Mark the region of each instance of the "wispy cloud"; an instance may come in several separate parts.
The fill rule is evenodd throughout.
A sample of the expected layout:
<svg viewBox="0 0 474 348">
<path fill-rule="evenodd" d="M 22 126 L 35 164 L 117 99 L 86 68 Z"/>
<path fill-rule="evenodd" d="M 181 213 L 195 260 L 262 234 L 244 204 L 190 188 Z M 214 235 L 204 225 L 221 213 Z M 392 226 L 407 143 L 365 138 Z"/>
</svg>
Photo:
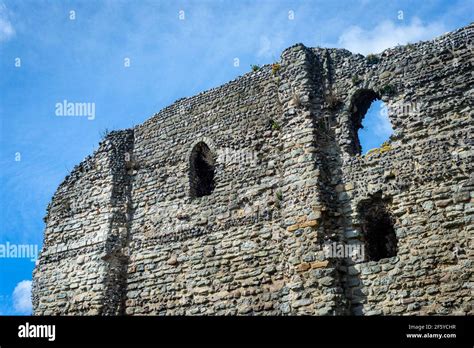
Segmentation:
<svg viewBox="0 0 474 348">
<path fill-rule="evenodd" d="M 413 43 L 418 41 L 431 39 L 438 35 L 442 34 L 447 31 L 443 23 L 435 22 L 428 24 L 423 24 L 421 20 L 415 17 L 409 25 L 397 25 L 392 21 L 386 20 L 380 23 L 370 30 L 365 30 L 358 26 L 351 26 L 339 37 L 338 44 L 354 53 L 368 54 L 371 53 L 378 53 L 388 48 L 401 44 Z"/>
<path fill-rule="evenodd" d="M 176 99 L 222 84 L 250 70 L 250 64 L 266 64 L 278 59 L 283 49 L 300 41 L 310 47 L 318 45 L 334 47 L 336 43 L 355 51 L 375 52 L 396 44 L 430 38 L 445 31 L 444 25 L 426 23 L 435 19 L 454 29 L 466 22 L 472 1 L 464 0 L 464 7 L 445 2 L 435 17 L 428 11 L 438 6 L 427 4 L 415 12 L 424 22 L 417 19 L 411 22 L 384 22 L 380 20 L 393 18 L 399 6 L 388 2 L 362 0 L 363 7 L 336 1 L 303 1 L 184 2 L 178 7 L 171 2 L 155 1 L 95 1 L 38 1 L 32 14 L 32 1 L 0 1 L 0 45 L 15 40 L 14 58 L 18 55 L 29 69 L 19 69 L 10 64 L 2 65 L 1 75 L 9 78 L 0 80 L 2 94 L 1 113 L 10 116 L 2 118 L 0 133 L 0 176 L 2 201 L 0 205 L 1 239 L 30 244 L 39 243 L 44 229 L 42 218 L 52 193 L 65 176 L 65 164 L 70 168 L 87 154 L 86 149 L 98 146 L 93 136 L 105 127 L 114 129 L 133 126 Z M 104 115 L 86 126 L 70 122 L 66 125 L 51 117 L 51 105 L 64 97 L 81 101 L 93 101 L 105 107 L 100 111 Z M 17 308 L 28 308 L 29 293 L 26 284 L 18 281 L 31 275 L 31 263 L 16 267 L 8 282 L 0 281 L 0 311 L 14 314 L 12 289 L 17 286 Z M 380 134 L 388 132 L 387 123 L 381 121 L 371 129 Z M 130 69 L 123 68 L 124 57 L 130 57 L 132 64 Z M 178 9 L 186 10 L 186 20 L 178 20 Z M 71 8 L 77 11 L 77 20 L 68 19 Z M 13 162 L 17 150 L 22 156 L 21 162 Z M 295 12 L 294 21 L 288 18 L 289 9 Z M 234 58 L 239 58 L 240 66 L 234 66 Z"/>
<path fill-rule="evenodd" d="M 27 314 L 25 315 L 31 314 L 32 310 L 31 291 L 32 281 L 28 280 L 23 280 L 18 283 L 13 292 L 13 308 L 17 314 Z"/>
<path fill-rule="evenodd" d="M 9 15 L 6 6 L 3 2 L 0 2 L 0 42 L 3 42 L 8 40 L 14 36 L 15 35 L 15 31 L 9 19 Z"/>
<path fill-rule="evenodd" d="M 376 119 L 375 117 L 374 128 L 375 134 L 382 138 L 388 138 L 392 133 L 393 135 L 393 130 L 388 114 L 388 110 L 387 106 L 383 103 L 380 103 L 380 109 L 379 111 L 375 113 Z"/>
<path fill-rule="evenodd" d="M 393 129 L 388 114 L 387 105 L 380 100 L 373 102 L 366 114 L 362 122 L 363 129 L 362 127 L 358 134 L 362 149 L 362 153 L 366 153 L 369 149 L 380 147 L 386 140 L 387 142 L 393 133 Z"/>
<path fill-rule="evenodd" d="M 269 37 L 265 35 L 260 36 L 260 45 L 257 53 L 257 57 L 262 58 L 268 59 L 270 58 L 274 59 L 279 57 L 283 49 L 287 47 L 286 40 L 281 32 L 276 35 Z"/>
</svg>

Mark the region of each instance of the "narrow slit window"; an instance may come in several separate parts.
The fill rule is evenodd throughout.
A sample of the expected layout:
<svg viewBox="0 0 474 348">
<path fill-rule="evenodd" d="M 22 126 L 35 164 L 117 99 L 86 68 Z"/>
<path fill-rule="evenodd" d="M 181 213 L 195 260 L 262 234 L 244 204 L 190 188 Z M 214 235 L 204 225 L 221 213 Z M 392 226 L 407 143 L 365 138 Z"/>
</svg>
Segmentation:
<svg viewBox="0 0 474 348">
<path fill-rule="evenodd" d="M 215 164 L 214 157 L 210 149 L 204 142 L 197 143 L 191 152 L 190 163 L 190 193 L 191 197 L 200 197 L 210 195 L 215 187 Z"/>
</svg>

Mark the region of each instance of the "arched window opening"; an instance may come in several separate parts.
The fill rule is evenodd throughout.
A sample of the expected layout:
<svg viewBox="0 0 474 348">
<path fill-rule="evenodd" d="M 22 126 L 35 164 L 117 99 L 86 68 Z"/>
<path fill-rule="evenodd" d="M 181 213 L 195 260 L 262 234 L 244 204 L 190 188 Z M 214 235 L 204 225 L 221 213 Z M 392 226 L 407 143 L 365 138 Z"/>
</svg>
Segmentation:
<svg viewBox="0 0 474 348">
<path fill-rule="evenodd" d="M 365 252 L 367 261 L 378 261 L 381 259 L 396 256 L 398 248 L 397 245 L 398 243 L 393 225 L 393 220 L 387 208 L 388 204 L 387 200 L 382 200 L 380 193 L 368 201 L 364 202 L 359 205 L 359 213 L 361 217 L 362 227 L 362 231 L 365 242 Z"/>
<path fill-rule="evenodd" d="M 197 143 L 191 152 L 190 161 L 190 193 L 191 197 L 201 197 L 211 194 L 215 187 L 214 177 L 215 175 L 215 161 L 210 149 L 204 142 Z"/>
<path fill-rule="evenodd" d="M 388 110 L 384 102 L 380 99 L 380 95 L 372 90 L 364 89 L 355 93 L 351 102 L 351 106 L 353 133 L 353 154 L 365 154 L 371 149 L 380 147 L 384 142 L 388 141 L 393 133 L 393 129 L 388 114 Z"/>
</svg>

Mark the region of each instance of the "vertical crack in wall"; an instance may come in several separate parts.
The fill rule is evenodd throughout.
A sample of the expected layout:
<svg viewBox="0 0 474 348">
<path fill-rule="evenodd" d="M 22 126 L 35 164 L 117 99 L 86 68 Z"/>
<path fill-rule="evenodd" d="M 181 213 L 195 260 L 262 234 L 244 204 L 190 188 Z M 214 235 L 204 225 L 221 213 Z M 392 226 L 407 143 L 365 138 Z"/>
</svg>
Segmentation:
<svg viewBox="0 0 474 348">
<path fill-rule="evenodd" d="M 300 179 L 295 182 L 290 175 L 285 175 L 285 195 L 294 197 L 294 203 L 290 206 L 286 205 L 284 211 L 285 224 L 289 233 L 285 244 L 291 248 L 285 252 L 288 262 L 288 281 L 289 295 L 292 314 L 338 315 L 347 313 L 347 307 L 341 282 L 340 269 L 342 261 L 337 259 L 328 260 L 323 249 L 325 241 L 334 239 L 333 230 L 330 226 L 336 214 L 337 206 L 333 201 L 331 183 L 332 177 L 326 157 L 333 154 L 334 137 L 329 134 L 329 129 L 331 114 L 323 112 L 320 107 L 327 97 L 327 86 L 331 86 L 331 68 L 328 54 L 323 54 L 322 60 L 310 49 L 298 45 L 284 52 L 283 57 L 292 62 L 284 68 L 287 75 L 297 76 L 283 85 L 288 85 L 287 90 L 280 91 L 280 99 L 284 101 L 288 99 L 287 93 L 297 94 L 300 105 L 296 106 L 291 102 L 284 104 L 284 114 L 292 128 L 286 132 L 284 142 L 285 146 L 284 151 L 289 154 L 283 173 L 298 173 Z M 306 154 L 296 162 L 290 159 L 302 152 Z"/>
<path fill-rule="evenodd" d="M 132 192 L 132 172 L 134 165 L 133 156 L 134 134 L 133 130 L 124 130 L 126 131 L 114 132 L 109 136 L 110 156 L 109 161 L 111 174 L 113 179 L 112 184 L 112 191 L 110 203 L 111 211 L 109 230 L 104 248 L 104 254 L 102 258 L 105 263 L 105 273 L 103 282 L 104 288 L 104 302 L 100 312 L 103 315 L 125 315 L 126 286 L 127 282 L 127 269 L 129 261 L 129 253 L 128 249 L 129 243 L 131 223 L 133 219 Z"/>
<path fill-rule="evenodd" d="M 342 163 L 341 156 L 341 151 L 335 135 L 336 117 L 340 106 L 339 97 L 333 87 L 333 65 L 330 49 L 324 49 L 316 54 L 312 51 L 313 60 L 313 75 L 316 97 L 313 105 L 315 138 L 316 145 L 319 149 L 318 156 L 315 163 L 320 173 L 320 181 L 319 190 L 320 198 L 324 207 L 322 223 L 322 237 L 321 244 L 330 245 L 344 242 L 344 231 L 345 221 L 336 187 L 340 183 L 342 175 L 341 170 Z M 343 269 L 346 267 L 345 260 L 325 255 L 326 259 L 334 270 L 332 275 L 335 281 L 337 292 L 335 299 L 335 314 L 341 315 L 348 314 L 350 305 L 346 295 Z M 321 108 L 321 104 L 327 107 Z"/>
</svg>

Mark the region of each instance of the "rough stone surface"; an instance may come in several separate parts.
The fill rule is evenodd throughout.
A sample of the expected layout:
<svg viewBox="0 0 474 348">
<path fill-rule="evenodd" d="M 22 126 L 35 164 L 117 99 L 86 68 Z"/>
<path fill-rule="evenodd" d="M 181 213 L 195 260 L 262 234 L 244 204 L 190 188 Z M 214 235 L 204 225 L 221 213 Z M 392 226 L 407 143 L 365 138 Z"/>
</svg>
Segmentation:
<svg viewBox="0 0 474 348">
<path fill-rule="evenodd" d="M 110 133 L 100 144 L 98 150 L 75 168 L 59 187 L 48 207 L 43 249 L 34 273 L 33 300 L 35 314 L 136 315 L 342 315 L 472 314 L 472 248 L 474 180 L 473 173 L 473 24 L 434 40 L 386 50 L 375 60 L 340 49 L 307 48 L 299 43 L 283 52 L 278 66 L 266 66 L 222 86 L 178 101 L 136 128 Z M 355 262 L 348 258 L 325 258 L 323 242 L 365 242 L 359 206 L 376 195 L 386 203 L 397 239 L 397 254 L 380 260 Z M 374 98 L 386 102 L 395 134 L 386 145 L 361 157 L 357 136 L 363 103 Z M 215 158 L 215 186 L 211 194 L 196 198 L 190 195 L 192 149 L 203 141 Z"/>
</svg>

